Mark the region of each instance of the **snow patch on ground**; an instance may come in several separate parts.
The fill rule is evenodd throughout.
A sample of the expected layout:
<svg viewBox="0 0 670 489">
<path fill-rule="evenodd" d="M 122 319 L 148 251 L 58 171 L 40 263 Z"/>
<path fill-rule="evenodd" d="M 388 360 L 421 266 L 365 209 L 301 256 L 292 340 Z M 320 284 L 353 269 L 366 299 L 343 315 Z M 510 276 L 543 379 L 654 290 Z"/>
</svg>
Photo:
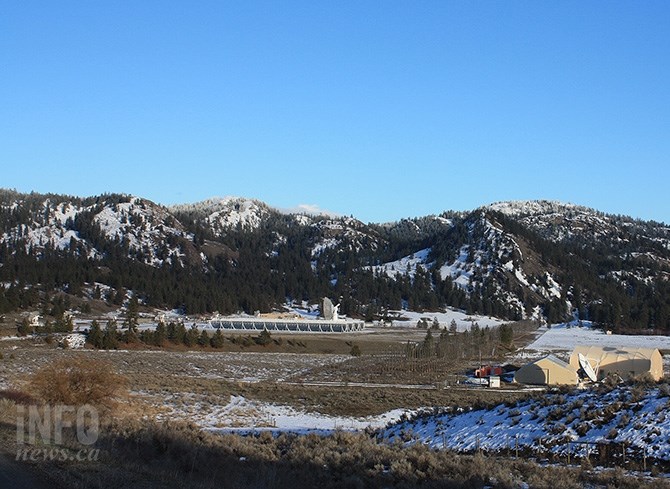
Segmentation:
<svg viewBox="0 0 670 489">
<path fill-rule="evenodd" d="M 539 352 L 572 351 L 578 345 L 593 345 L 607 347 L 634 347 L 647 348 L 670 349 L 670 336 L 642 335 L 628 335 L 608 334 L 604 331 L 595 329 L 589 321 L 580 322 L 574 321 L 570 323 L 555 324 L 550 327 L 542 327 L 537 330 L 542 334 L 534 342 L 527 346 L 525 350 L 533 350 Z"/>
<path fill-rule="evenodd" d="M 436 318 L 441 328 L 449 328 L 453 320 L 456 324 L 458 332 L 469 331 L 476 322 L 482 329 L 486 327 L 493 328 L 497 327 L 506 322 L 498 318 L 475 315 L 469 315 L 461 311 L 450 309 L 445 311 L 431 312 L 417 312 L 404 310 L 400 311 L 389 311 L 389 316 L 393 317 L 392 324 L 393 327 L 417 327 L 419 320 L 426 319 L 431 324 Z"/>
<path fill-rule="evenodd" d="M 219 432 L 242 432 L 265 431 L 304 433 L 314 432 L 327 433 L 337 430 L 349 430 L 353 431 L 380 428 L 391 422 L 397 422 L 406 410 L 398 409 L 377 416 L 357 417 L 333 416 L 306 411 L 289 406 L 248 399 L 242 396 L 231 396 L 228 403 L 220 404 L 212 403 L 210 397 L 193 394 L 175 394 L 163 399 L 167 410 L 162 414 L 158 415 L 158 419 L 182 419 L 194 422 L 204 429 Z"/>
<path fill-rule="evenodd" d="M 390 441 L 402 440 L 409 444 L 424 443 L 434 448 L 470 452 L 477 450 L 505 451 L 517 445 L 541 453 L 550 452 L 563 455 L 570 450 L 573 454 L 584 455 L 590 446 L 580 443 L 626 443 L 627 453 L 638 456 L 644 451 L 648 457 L 670 460 L 670 419 L 667 415 L 667 408 L 670 401 L 667 390 L 650 389 L 641 395 L 632 387 L 621 387 L 605 393 L 591 389 L 570 394 L 549 394 L 538 399 L 523 401 L 511 406 L 502 404 L 489 410 L 454 410 L 442 412 L 427 412 L 411 420 L 399 422 L 380 432 L 379 437 Z"/>
</svg>

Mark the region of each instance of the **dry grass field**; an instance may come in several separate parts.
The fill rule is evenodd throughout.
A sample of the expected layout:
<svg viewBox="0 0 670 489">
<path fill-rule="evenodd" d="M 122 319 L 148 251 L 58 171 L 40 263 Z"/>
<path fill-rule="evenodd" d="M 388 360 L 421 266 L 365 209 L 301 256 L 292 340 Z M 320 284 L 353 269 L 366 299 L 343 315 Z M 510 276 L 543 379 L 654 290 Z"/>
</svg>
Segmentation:
<svg viewBox="0 0 670 489">
<path fill-rule="evenodd" d="M 362 431 L 354 432 L 337 430 L 338 419 L 367 419 L 395 410 L 437 406 L 484 407 L 537 394 L 513 389 L 466 388 L 453 383 L 454 377 L 475 365 L 449 361 L 403 361 L 397 353 L 400 331 L 386 331 L 346 337 L 289 336 L 267 348 L 238 349 L 232 341 L 230 351 L 137 349 L 111 351 L 62 349 L 38 340 L 0 341 L 0 456 L 7 460 L 15 456 L 17 405 L 47 402 L 77 389 L 44 376 L 45 371 L 63 372 L 54 366 L 72 364 L 106 366 L 126 392 L 114 392 L 114 405 L 101 416 L 100 457 L 95 461 L 56 461 L 22 462 L 29 470 L 51 481 L 53 487 L 317 487 L 556 487 L 640 487 L 647 484 L 662 488 L 665 482 L 632 476 L 616 470 L 593 470 L 589 467 L 544 467 L 535 462 L 480 455 L 462 455 L 423 447 L 383 444 Z M 218 426 L 243 427 L 248 421 L 271 427 L 276 420 L 262 418 L 267 406 L 318 417 L 334 417 L 336 430 L 327 435 L 298 435 L 281 430 L 244 436 L 212 430 Z M 61 444 L 73 452 L 78 448 L 72 432 Z M 354 357 L 349 354 L 354 338 L 364 354 Z M 80 367 L 95 377 L 97 367 Z M 411 331 L 418 342 L 426 332 Z M 57 385 L 60 395 L 48 387 Z M 240 402 L 231 408 L 231 400 Z"/>
<path fill-rule="evenodd" d="M 52 345 L 34 344 L 29 340 L 22 340 L 16 349 L 6 348 L 11 342 L 4 342 L 0 362 L 0 378 L 4 388 L 20 387 L 23 380 L 41 366 L 66 358 L 88 357 L 106 361 L 127 378 L 131 392 L 139 398 L 149 393 L 154 400 L 157 395 L 192 393 L 210 396 L 218 402 L 235 395 L 333 415 L 366 416 L 400 408 L 413 409 L 426 406 L 487 404 L 519 398 L 523 393 L 467 388 L 443 388 L 444 382 L 453 373 L 445 363 L 443 373 L 437 370 L 427 373 L 399 372 L 400 368 L 385 356 L 364 355 L 357 357 L 333 354 L 305 354 L 245 352 L 215 352 L 211 351 L 185 352 L 153 350 L 132 351 L 63 350 Z"/>
</svg>

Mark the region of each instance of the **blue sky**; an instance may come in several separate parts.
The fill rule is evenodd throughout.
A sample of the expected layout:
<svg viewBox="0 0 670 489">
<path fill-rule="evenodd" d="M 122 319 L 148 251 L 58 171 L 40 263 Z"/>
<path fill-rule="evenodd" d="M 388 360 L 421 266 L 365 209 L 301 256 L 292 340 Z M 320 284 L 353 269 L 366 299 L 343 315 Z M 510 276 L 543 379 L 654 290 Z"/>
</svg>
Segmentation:
<svg viewBox="0 0 670 489">
<path fill-rule="evenodd" d="M 670 29 L 670 3 L 664 1 L 596 2 L 451 2 L 443 1 L 239 2 L 209 1 L 175 2 L 140 1 L 4 1 L 0 11 L 0 187 L 91 196 L 110 191 L 136 194 L 164 204 L 199 201 L 212 196 L 238 195 L 257 198 L 284 209 L 304 203 L 374 222 L 477 207 L 498 200 L 554 199 L 670 223 Z"/>
</svg>

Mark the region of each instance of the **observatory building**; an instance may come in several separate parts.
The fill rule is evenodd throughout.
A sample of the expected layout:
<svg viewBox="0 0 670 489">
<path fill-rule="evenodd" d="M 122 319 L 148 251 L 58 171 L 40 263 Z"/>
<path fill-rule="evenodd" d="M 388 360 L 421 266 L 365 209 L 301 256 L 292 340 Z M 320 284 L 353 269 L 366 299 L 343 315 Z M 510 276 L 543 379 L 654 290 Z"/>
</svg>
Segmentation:
<svg viewBox="0 0 670 489">
<path fill-rule="evenodd" d="M 664 376 L 662 356 L 658 349 L 631 347 L 624 347 L 576 346 L 570 358 L 570 365 L 576 369 L 580 369 L 579 354 L 584 356 L 595 372 L 598 380 L 602 380 L 610 373 L 616 374 L 624 378 L 649 373 L 654 380 L 659 380 Z"/>
<path fill-rule="evenodd" d="M 577 369 L 553 355 L 548 355 L 522 367 L 515 373 L 514 381 L 525 384 L 546 385 L 576 385 L 578 381 Z"/>
<path fill-rule="evenodd" d="M 293 333 L 343 333 L 360 332 L 365 329 L 364 321 L 344 317 L 339 314 L 339 304 L 334 305 L 330 299 L 323 298 L 323 318 L 285 317 L 274 315 L 259 315 L 255 317 L 238 317 L 226 318 L 216 317 L 208 321 L 211 328 L 233 331 L 263 331 Z"/>
</svg>

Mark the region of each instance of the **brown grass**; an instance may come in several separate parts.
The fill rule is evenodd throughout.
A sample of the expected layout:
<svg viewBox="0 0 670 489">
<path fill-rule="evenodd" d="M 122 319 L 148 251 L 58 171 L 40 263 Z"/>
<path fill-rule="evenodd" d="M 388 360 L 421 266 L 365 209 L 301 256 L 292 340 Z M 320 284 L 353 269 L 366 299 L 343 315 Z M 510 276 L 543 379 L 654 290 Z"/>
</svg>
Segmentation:
<svg viewBox="0 0 670 489">
<path fill-rule="evenodd" d="M 340 432 L 328 437 L 261 434 L 257 436 L 217 435 L 200 430 L 192 424 L 176 422 L 159 424 L 142 418 L 153 415 L 152 410 L 136 402 L 110 405 L 113 416 L 106 416 L 99 441 L 100 457 L 98 461 L 45 463 L 44 470 L 65 487 L 162 487 L 166 488 L 263 487 L 287 488 L 306 487 L 363 487 L 382 488 L 482 487 L 507 488 L 520 487 L 523 481 L 533 488 L 574 488 L 587 486 L 629 488 L 646 486 L 669 488 L 663 479 L 639 480 L 620 471 L 603 470 L 596 473 L 581 467 L 542 467 L 530 461 L 479 455 L 460 455 L 447 451 L 435 451 L 421 445 L 411 446 L 381 443 L 364 434 Z M 16 350 L 16 358 L 0 361 L 0 372 L 10 379 L 9 374 L 26 365 L 41 365 L 25 389 L 45 401 L 71 404 L 107 402 L 118 397 L 124 389 L 118 389 L 121 370 L 131 388 L 160 394 L 175 392 L 211 394 L 215 403 L 232 394 L 338 415 L 376 414 L 398 407 L 487 405 L 518 398 L 518 394 L 486 390 L 371 388 L 344 386 L 312 386 L 265 381 L 256 383 L 237 383 L 204 376 L 215 372 L 218 361 L 232 361 L 233 357 L 163 353 L 157 354 L 60 351 L 43 348 L 31 350 Z M 12 456 L 10 444 L 16 437 L 16 426 L 6 421 L 0 424 L 0 451 Z M 21 401 L 21 394 L 11 394 L 0 400 L 0 413 L 6 411 L 8 421 L 16 420 L 14 399 Z M 362 363 L 355 361 L 346 370 L 353 373 Z M 318 366 L 311 371 L 317 377 L 326 373 Z M 97 360 L 102 354 L 109 363 Z M 252 355 L 248 362 L 260 361 Z"/>
<path fill-rule="evenodd" d="M 436 451 L 424 446 L 380 443 L 363 434 L 341 432 L 325 437 L 315 435 L 297 436 L 283 434 L 276 437 L 266 433 L 257 436 L 219 435 L 203 432 L 188 423 L 155 423 L 132 421 L 118 422 L 105 426 L 97 447 L 101 450 L 98 462 L 60 462 L 50 467 L 50 472 L 68 487 L 161 487 L 166 488 L 197 487 L 205 489 L 219 487 L 252 488 L 256 487 L 293 488 L 299 487 L 344 488 L 471 488 L 488 486 L 494 488 L 518 488 L 525 483 L 534 488 L 560 488 L 603 487 L 624 488 L 651 487 L 667 489 L 670 484 L 662 479 L 643 479 L 627 474 L 622 469 L 593 471 L 586 467 L 541 466 L 528 460 L 482 455 L 461 455 L 448 451 Z"/>
<path fill-rule="evenodd" d="M 14 389 L 9 389 L 0 391 L 0 400 L 7 400 L 11 401 L 16 404 L 26 405 L 33 404 L 37 401 L 33 396 L 26 392 L 20 390 Z"/>
</svg>

